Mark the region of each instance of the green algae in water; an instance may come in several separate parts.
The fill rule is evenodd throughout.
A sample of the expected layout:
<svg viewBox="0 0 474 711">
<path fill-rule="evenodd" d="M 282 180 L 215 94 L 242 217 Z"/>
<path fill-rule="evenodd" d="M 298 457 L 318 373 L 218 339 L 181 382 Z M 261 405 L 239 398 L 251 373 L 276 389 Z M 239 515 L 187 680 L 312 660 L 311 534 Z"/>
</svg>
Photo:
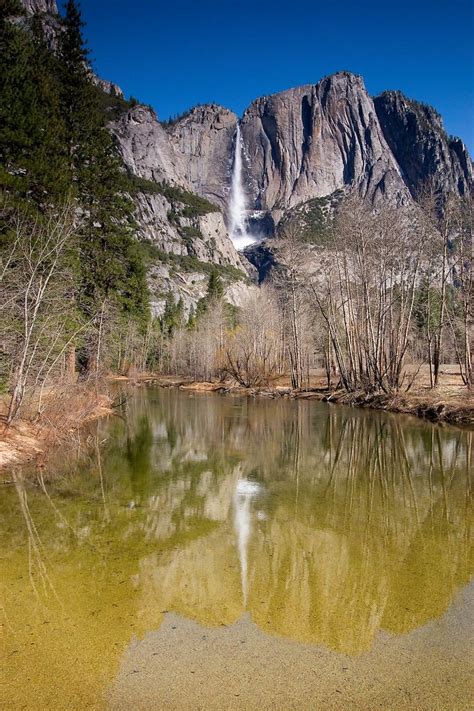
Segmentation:
<svg viewBox="0 0 474 711">
<path fill-rule="evenodd" d="M 409 418 L 303 402 L 261 401 L 151 389 L 135 391 L 123 418 L 98 423 L 91 436 L 96 446 L 67 465 L 62 454 L 41 477 L 35 473 L 12 474 L 14 484 L 3 489 L 0 503 L 2 546 L 1 572 L 4 688 L 0 700 L 8 708 L 102 708 L 129 642 L 159 628 L 169 611 L 209 628 L 235 624 L 247 613 L 261 632 L 356 658 L 371 651 L 379 631 L 404 636 L 445 614 L 456 594 L 471 578 L 469 511 L 472 432 L 444 429 Z"/>
</svg>

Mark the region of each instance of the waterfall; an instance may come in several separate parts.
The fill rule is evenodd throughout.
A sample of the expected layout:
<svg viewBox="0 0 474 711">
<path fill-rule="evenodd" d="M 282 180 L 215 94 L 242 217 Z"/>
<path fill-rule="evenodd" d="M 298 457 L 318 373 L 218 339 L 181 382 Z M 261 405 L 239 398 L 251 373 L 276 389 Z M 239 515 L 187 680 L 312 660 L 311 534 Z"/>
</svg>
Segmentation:
<svg viewBox="0 0 474 711">
<path fill-rule="evenodd" d="M 242 152 L 243 150 L 239 123 L 237 125 L 235 139 L 234 160 L 232 174 L 229 206 L 230 228 L 230 237 L 236 249 L 240 250 L 256 241 L 247 229 L 246 220 L 246 205 L 245 194 L 242 183 Z"/>
</svg>

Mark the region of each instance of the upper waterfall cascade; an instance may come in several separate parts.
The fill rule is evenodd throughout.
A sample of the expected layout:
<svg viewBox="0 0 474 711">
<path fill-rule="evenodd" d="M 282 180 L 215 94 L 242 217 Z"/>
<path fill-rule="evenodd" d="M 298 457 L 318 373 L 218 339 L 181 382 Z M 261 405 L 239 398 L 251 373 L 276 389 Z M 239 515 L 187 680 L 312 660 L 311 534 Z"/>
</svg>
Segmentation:
<svg viewBox="0 0 474 711">
<path fill-rule="evenodd" d="M 246 202 L 245 193 L 242 182 L 242 160 L 243 148 L 239 123 L 237 125 L 235 140 L 235 147 L 231 186 L 229 206 L 230 226 L 230 237 L 237 250 L 241 250 L 256 241 L 255 237 L 249 232 L 247 225 L 246 212 Z"/>
</svg>

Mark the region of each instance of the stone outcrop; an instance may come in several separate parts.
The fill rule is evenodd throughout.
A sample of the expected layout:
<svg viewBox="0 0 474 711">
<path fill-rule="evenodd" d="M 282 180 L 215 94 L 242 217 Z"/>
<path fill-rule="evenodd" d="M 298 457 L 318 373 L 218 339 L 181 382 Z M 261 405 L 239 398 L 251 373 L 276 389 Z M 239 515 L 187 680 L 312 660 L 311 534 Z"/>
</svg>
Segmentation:
<svg viewBox="0 0 474 711">
<path fill-rule="evenodd" d="M 137 105 L 122 115 L 119 120 L 111 125 L 111 129 L 117 139 L 119 149 L 125 164 L 131 172 L 146 179 L 158 182 L 164 181 L 176 184 L 187 189 L 191 187 L 184 177 L 185 169 L 182 159 L 176 152 L 170 142 L 169 136 L 158 120 L 154 111 L 149 107 Z"/>
<path fill-rule="evenodd" d="M 54 15 L 58 15 L 58 10 L 56 0 L 21 0 L 21 3 L 23 6 L 28 17 L 38 14 L 46 13 Z"/>
<path fill-rule="evenodd" d="M 182 163 L 184 170 L 183 176 L 196 192 L 224 208 L 227 204 L 233 148 L 233 143 L 238 117 L 232 112 L 215 104 L 195 107 L 168 128 L 171 143 L 176 153 L 183 158 Z"/>
<path fill-rule="evenodd" d="M 151 243 L 160 250 L 168 254 L 194 257 L 201 262 L 213 263 L 223 266 L 230 266 L 240 270 L 245 274 L 248 270 L 248 262 L 239 255 L 228 236 L 222 213 L 218 211 L 202 215 L 198 215 L 191 217 L 174 217 L 171 221 L 170 214 L 175 209 L 176 203 L 171 203 L 163 195 L 140 192 L 134 198 L 137 209 L 136 213 L 140 238 Z"/>
<path fill-rule="evenodd" d="M 373 99 L 378 118 L 388 144 L 399 165 L 402 176 L 413 197 L 417 197 L 427 179 L 433 179 L 437 188 L 445 193 L 456 192 L 464 196 L 472 189 L 473 179 L 472 163 L 466 148 L 460 139 L 446 136 L 441 116 L 431 107 L 409 99 L 397 91 L 388 91 Z"/>
<path fill-rule="evenodd" d="M 19 0 L 24 10 L 24 15 L 10 18 L 16 25 L 30 31 L 32 23 L 32 18 L 36 16 L 40 18 L 46 42 L 48 46 L 52 51 L 56 51 L 58 46 L 58 38 L 61 32 L 62 24 L 57 5 L 56 0 Z"/>
<path fill-rule="evenodd" d="M 249 261 L 236 251 L 228 235 L 223 216 L 220 211 L 189 217 L 178 216 L 180 202 L 168 200 L 163 194 L 140 192 L 134 196 L 139 239 L 149 243 L 156 250 L 149 271 L 149 280 L 152 310 L 155 316 L 164 313 L 166 294 L 172 292 L 176 302 L 181 299 L 186 316 L 206 293 L 208 278 L 208 272 L 202 268 L 210 263 L 224 268 L 222 276 L 227 302 L 237 305 L 248 288 L 246 276 L 253 275 L 254 270 Z"/>
<path fill-rule="evenodd" d="M 116 84 L 112 82 L 102 79 L 96 75 L 92 73 L 91 78 L 92 82 L 99 88 L 106 93 L 114 97 L 122 98 L 123 100 L 124 96 L 122 89 Z"/>
<path fill-rule="evenodd" d="M 241 129 L 246 152 L 246 169 L 251 203 L 256 209 L 283 211 L 309 199 L 328 195 L 348 185 L 355 185 L 372 200 L 389 197 L 402 201 L 406 199 L 406 190 L 396 161 L 387 144 L 377 118 L 374 106 L 360 77 L 344 72 L 327 77 L 315 85 L 308 85 L 256 100 L 245 112 L 241 124 Z"/>
</svg>

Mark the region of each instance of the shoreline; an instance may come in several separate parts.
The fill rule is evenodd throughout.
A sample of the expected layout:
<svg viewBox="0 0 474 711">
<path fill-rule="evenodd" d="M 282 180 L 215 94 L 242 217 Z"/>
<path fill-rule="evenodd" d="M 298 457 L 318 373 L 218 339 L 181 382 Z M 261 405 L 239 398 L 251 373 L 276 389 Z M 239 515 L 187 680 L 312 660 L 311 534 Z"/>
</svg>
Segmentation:
<svg viewBox="0 0 474 711">
<path fill-rule="evenodd" d="M 40 422 L 36 423 L 24 418 L 14 422 L 8 429 L 4 423 L 0 423 L 0 472 L 4 473 L 10 469 L 25 465 L 35 465 L 40 468 L 45 467 L 45 462 L 51 454 L 70 439 L 85 425 L 106 416 L 113 414 L 113 402 L 109 395 L 102 393 L 97 396 L 96 401 L 87 411 L 73 422 L 68 424 L 65 429 L 59 430 L 53 426 L 44 424 Z"/>
<path fill-rule="evenodd" d="M 275 399 L 280 398 L 291 399 L 314 400 L 331 404 L 338 404 L 354 407 L 410 415 L 438 424 L 447 424 L 474 430 L 474 395 L 470 395 L 467 391 L 463 402 L 449 400 L 442 392 L 434 390 L 426 394 L 415 393 L 411 394 L 404 393 L 392 396 L 382 393 L 368 394 L 360 391 L 351 393 L 343 390 L 331 389 L 324 387 L 315 387 L 302 390 L 295 390 L 289 387 L 277 386 L 262 388 L 247 388 L 227 382 L 197 381 L 185 377 L 148 375 L 135 378 L 120 377 L 114 378 L 115 382 L 128 382 L 137 385 L 152 384 L 165 388 L 175 388 L 195 392 L 213 392 L 218 394 Z"/>
<path fill-rule="evenodd" d="M 445 393 L 438 391 L 406 393 L 390 396 L 383 393 L 368 395 L 362 392 L 348 393 L 342 390 L 330 389 L 324 386 L 295 390 L 285 385 L 275 385 L 268 387 L 246 388 L 230 382 L 197 381 L 189 377 L 168 376 L 148 374 L 135 377 L 111 376 L 109 382 L 118 384 L 122 383 L 138 387 L 145 385 L 155 385 L 162 388 L 174 388 L 196 393 L 212 393 L 253 398 L 309 400 L 413 416 L 440 425 L 446 424 L 474 431 L 474 396 L 466 392 L 461 399 L 453 400 Z M 21 465 L 35 465 L 43 468 L 47 459 L 57 448 L 72 438 L 85 425 L 114 413 L 112 396 L 101 392 L 90 407 L 64 428 L 58 429 L 53 426 L 21 419 L 11 425 L 8 429 L 0 424 L 0 473 Z"/>
</svg>

